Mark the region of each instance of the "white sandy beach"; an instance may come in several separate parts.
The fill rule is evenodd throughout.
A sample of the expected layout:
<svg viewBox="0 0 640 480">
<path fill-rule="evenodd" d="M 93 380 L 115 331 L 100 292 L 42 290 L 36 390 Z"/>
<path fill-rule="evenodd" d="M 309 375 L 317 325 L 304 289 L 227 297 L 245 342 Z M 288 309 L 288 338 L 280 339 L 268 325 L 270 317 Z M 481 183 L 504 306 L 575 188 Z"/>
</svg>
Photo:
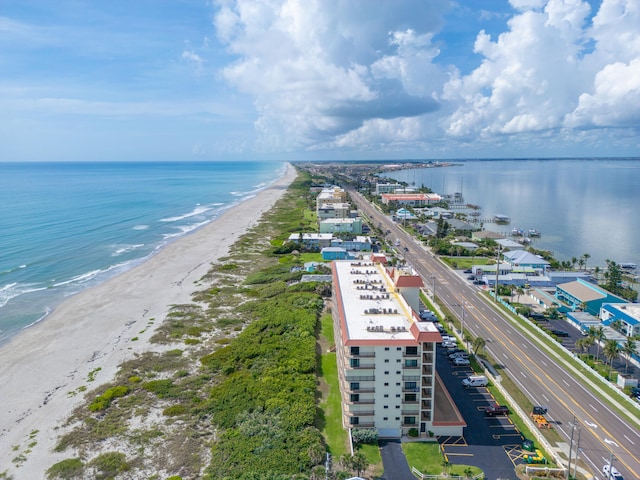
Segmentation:
<svg viewBox="0 0 640 480">
<path fill-rule="evenodd" d="M 57 435 L 55 428 L 61 425 L 72 411 L 82 400 L 82 395 L 69 395 L 83 385 L 91 389 L 110 380 L 117 371 L 117 367 L 135 353 L 148 350 L 154 327 L 147 329 L 150 319 L 155 319 L 155 327 L 163 320 L 172 304 L 189 303 L 197 282 L 209 269 L 211 264 L 226 254 L 236 239 L 251 226 L 279 199 L 296 175 L 295 169 L 289 164 L 285 175 L 273 185 L 256 196 L 227 211 L 217 219 L 194 233 L 169 245 L 148 261 L 100 285 L 82 292 L 66 300 L 43 322 L 26 330 L 0 349 L 0 474 L 6 472 L 15 479 L 43 479 L 48 466 L 68 456 L 53 453 Z M 88 375 L 98 369 L 94 383 L 88 383 Z M 21 455 L 23 462 L 13 461 Z"/>
</svg>

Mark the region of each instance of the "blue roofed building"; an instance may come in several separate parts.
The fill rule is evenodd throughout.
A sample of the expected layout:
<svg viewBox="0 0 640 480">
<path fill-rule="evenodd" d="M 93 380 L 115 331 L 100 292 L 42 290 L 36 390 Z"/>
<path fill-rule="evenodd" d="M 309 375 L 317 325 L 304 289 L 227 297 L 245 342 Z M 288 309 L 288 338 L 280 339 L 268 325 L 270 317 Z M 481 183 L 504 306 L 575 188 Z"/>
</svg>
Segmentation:
<svg viewBox="0 0 640 480">
<path fill-rule="evenodd" d="M 595 316 L 599 315 L 602 305 L 606 303 L 628 303 L 627 301 L 605 290 L 598 286 L 585 281 L 580 278 L 575 281 L 563 284 L 557 285 L 555 295 L 557 299 L 567 304 L 571 310 L 582 310 Z"/>
<path fill-rule="evenodd" d="M 636 335 L 640 335 L 640 305 L 629 303 L 606 303 L 601 306 L 600 313 L 600 318 L 603 325 L 610 326 L 615 322 L 619 320 L 621 325 L 619 331 L 627 337 Z"/>
</svg>

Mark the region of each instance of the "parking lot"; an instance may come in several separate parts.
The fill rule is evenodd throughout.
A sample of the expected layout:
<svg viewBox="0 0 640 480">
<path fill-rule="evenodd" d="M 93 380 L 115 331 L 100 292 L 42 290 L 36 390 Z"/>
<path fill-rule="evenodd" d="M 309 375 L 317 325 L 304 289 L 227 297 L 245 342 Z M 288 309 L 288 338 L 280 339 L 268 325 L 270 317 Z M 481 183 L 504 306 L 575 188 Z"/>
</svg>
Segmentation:
<svg viewBox="0 0 640 480">
<path fill-rule="evenodd" d="M 521 449 L 524 438 L 508 416 L 501 415 L 490 417 L 486 415 L 486 410 L 497 403 L 487 387 L 463 387 L 462 380 L 474 373 L 469 366 L 456 366 L 449 357 L 448 349 L 438 347 L 438 372 L 467 424 L 463 437 L 440 437 L 439 441 L 451 464 L 464 464 L 478 467 L 483 470 L 487 479 L 515 479 L 514 469 L 516 465 L 524 463 L 531 452 Z"/>
</svg>

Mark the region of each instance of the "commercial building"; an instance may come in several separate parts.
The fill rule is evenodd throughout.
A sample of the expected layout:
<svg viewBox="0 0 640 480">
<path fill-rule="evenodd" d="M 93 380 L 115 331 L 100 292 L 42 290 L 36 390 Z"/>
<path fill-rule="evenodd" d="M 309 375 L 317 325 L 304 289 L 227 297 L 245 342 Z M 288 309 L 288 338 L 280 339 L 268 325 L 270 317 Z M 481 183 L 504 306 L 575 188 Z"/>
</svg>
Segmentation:
<svg viewBox="0 0 640 480">
<path fill-rule="evenodd" d="M 333 261 L 332 266 L 334 307 L 333 314 L 339 381 L 342 398 L 342 419 L 344 428 L 367 427 L 377 429 L 379 436 L 385 438 L 398 438 L 408 434 L 412 428 L 422 436 L 433 435 L 461 435 L 465 424 L 459 415 L 438 419 L 436 397 L 449 398 L 436 372 L 436 345 L 442 338 L 432 322 L 421 321 L 418 315 L 421 278 L 410 270 L 387 268 L 381 262 L 369 260 Z"/>
</svg>

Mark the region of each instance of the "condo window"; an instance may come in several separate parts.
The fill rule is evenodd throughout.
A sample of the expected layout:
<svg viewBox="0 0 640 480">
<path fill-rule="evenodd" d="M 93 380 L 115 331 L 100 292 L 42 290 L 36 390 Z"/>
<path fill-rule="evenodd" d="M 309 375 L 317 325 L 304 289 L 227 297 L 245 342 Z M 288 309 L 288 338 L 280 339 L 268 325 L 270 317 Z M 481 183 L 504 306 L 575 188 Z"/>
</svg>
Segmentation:
<svg viewBox="0 0 640 480">
<path fill-rule="evenodd" d="M 417 355 L 417 347 L 415 346 L 408 346 L 405 351 L 407 355 Z"/>
<path fill-rule="evenodd" d="M 406 360 L 405 361 L 405 367 L 417 367 L 417 359 L 408 359 Z"/>
<path fill-rule="evenodd" d="M 358 355 L 360 354 L 359 347 L 357 346 L 352 346 L 351 349 L 351 355 Z"/>
<path fill-rule="evenodd" d="M 405 394 L 405 399 L 404 397 L 405 402 L 412 402 L 417 400 L 417 395 L 415 394 Z"/>
<path fill-rule="evenodd" d="M 404 417 L 404 424 L 412 424 L 410 425 L 416 424 L 416 418 L 413 416 L 406 416 L 408 417 Z"/>
<path fill-rule="evenodd" d="M 356 368 L 360 366 L 360 360 L 358 359 L 350 359 L 350 363 L 351 367 L 355 367 Z"/>
<path fill-rule="evenodd" d="M 351 402 L 359 402 L 359 394 L 351 394 L 350 397 Z"/>
<path fill-rule="evenodd" d="M 353 425 L 358 425 L 359 423 L 359 417 L 351 417 L 350 420 L 350 424 Z"/>
<path fill-rule="evenodd" d="M 359 382 L 351 382 L 350 385 L 351 390 L 358 390 L 360 389 L 360 385 Z"/>
</svg>

